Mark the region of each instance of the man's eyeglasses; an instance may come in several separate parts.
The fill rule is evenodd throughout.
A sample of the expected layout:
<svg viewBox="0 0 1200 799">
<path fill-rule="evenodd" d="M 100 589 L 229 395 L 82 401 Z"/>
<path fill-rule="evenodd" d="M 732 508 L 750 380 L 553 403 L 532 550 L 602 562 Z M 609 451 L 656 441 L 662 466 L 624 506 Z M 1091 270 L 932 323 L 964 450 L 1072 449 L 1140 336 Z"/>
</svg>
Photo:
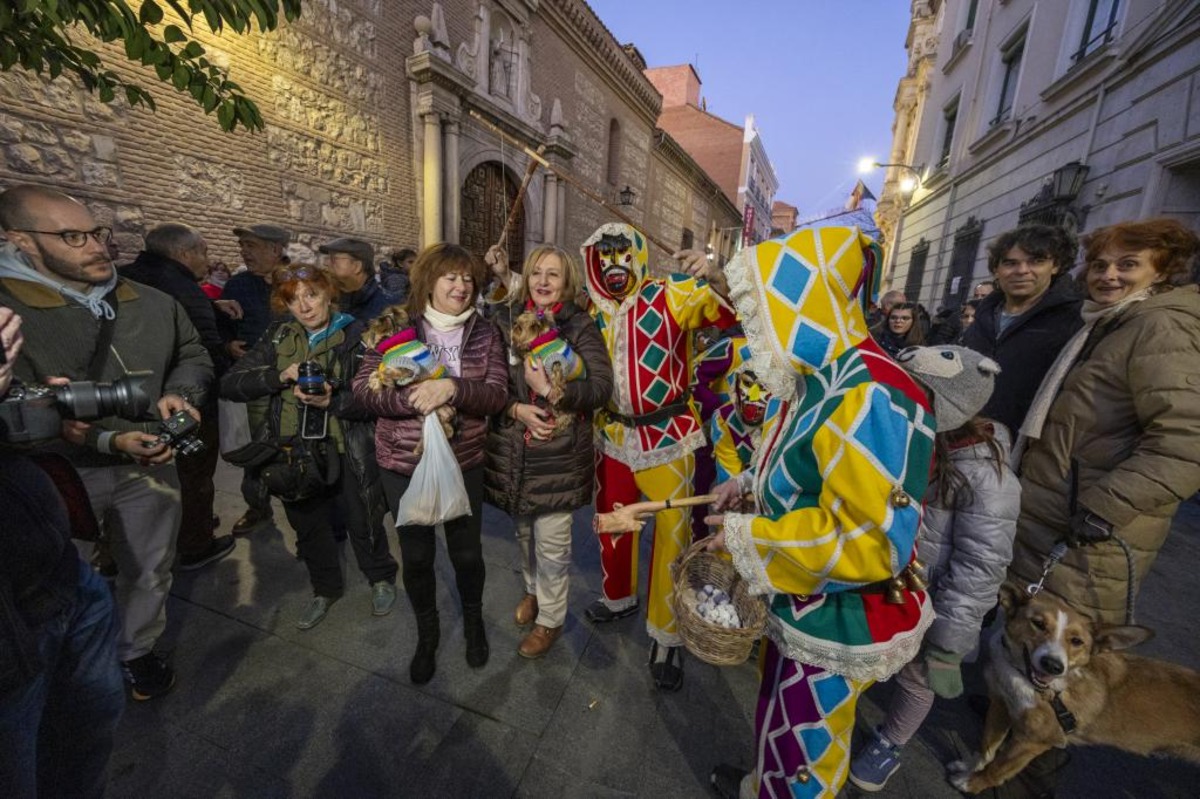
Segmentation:
<svg viewBox="0 0 1200 799">
<path fill-rule="evenodd" d="M 112 239 L 112 227 L 102 226 L 89 231 L 68 230 L 54 231 L 49 231 L 25 229 L 14 229 L 10 232 L 20 232 L 59 236 L 66 245 L 73 248 L 80 248 L 86 245 L 89 236 L 101 244 L 108 244 Z"/>
</svg>

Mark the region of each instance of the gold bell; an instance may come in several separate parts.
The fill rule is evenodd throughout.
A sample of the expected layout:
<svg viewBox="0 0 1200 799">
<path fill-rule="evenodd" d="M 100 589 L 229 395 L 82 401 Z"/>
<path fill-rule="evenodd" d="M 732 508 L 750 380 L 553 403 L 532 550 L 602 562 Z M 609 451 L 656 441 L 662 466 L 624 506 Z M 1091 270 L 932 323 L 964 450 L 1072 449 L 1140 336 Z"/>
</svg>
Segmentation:
<svg viewBox="0 0 1200 799">
<path fill-rule="evenodd" d="M 911 505 L 912 499 L 901 487 L 897 486 L 892 490 L 890 497 L 891 504 L 898 508 L 905 508 Z"/>
<path fill-rule="evenodd" d="M 805 784 L 809 782 L 811 776 L 806 766 L 799 766 L 795 775 L 795 780 L 801 784 Z"/>
<path fill-rule="evenodd" d="M 886 602 L 890 604 L 901 605 L 905 604 L 904 594 L 905 584 L 904 580 L 898 576 L 889 581 L 886 591 Z"/>
<path fill-rule="evenodd" d="M 904 579 L 909 590 L 914 592 L 925 591 L 929 586 L 928 581 L 920 574 L 924 567 L 919 565 L 919 561 L 915 561 L 908 566 L 904 573 Z"/>
</svg>

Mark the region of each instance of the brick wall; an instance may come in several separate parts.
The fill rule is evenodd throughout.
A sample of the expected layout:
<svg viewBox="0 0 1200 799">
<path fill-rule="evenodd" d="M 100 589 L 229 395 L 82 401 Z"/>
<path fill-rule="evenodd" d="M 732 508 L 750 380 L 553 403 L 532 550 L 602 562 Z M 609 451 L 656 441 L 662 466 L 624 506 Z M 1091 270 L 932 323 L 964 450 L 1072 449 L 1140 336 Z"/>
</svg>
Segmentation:
<svg viewBox="0 0 1200 799">
<path fill-rule="evenodd" d="M 701 82 L 696 72 L 690 64 L 651 68 L 644 71 L 645 75 L 663 96 L 663 109 L 683 105 L 700 106 L 700 90 Z"/>
</svg>

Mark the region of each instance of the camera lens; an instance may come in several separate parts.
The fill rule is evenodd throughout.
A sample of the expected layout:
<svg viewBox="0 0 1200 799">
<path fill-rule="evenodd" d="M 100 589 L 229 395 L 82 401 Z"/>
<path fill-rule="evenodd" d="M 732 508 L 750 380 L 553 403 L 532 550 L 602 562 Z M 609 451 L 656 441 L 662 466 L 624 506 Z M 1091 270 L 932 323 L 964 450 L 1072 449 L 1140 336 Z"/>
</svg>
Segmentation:
<svg viewBox="0 0 1200 799">
<path fill-rule="evenodd" d="M 324 373 L 319 364 L 313 361 L 299 363 L 297 385 L 302 393 L 310 395 L 318 395 L 323 394 Z"/>
<path fill-rule="evenodd" d="M 130 420 L 144 419 L 153 403 L 144 386 L 150 372 L 135 372 L 119 378 L 108 384 L 85 381 L 76 381 L 53 389 L 64 415 L 81 420 L 88 420 L 111 416 L 116 416 Z"/>
</svg>

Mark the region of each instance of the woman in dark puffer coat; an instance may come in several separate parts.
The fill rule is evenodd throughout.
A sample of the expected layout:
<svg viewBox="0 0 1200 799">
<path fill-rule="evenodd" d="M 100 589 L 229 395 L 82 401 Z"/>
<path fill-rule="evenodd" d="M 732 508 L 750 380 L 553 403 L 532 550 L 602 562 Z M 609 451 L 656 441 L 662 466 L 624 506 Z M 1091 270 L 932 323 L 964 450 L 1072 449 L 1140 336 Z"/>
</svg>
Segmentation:
<svg viewBox="0 0 1200 799">
<path fill-rule="evenodd" d="M 606 347 L 591 317 L 572 302 L 580 288 L 580 271 L 570 255 L 553 245 L 536 248 L 527 258 L 523 275 L 511 275 L 513 287 L 495 317 L 508 351 L 509 395 L 504 414 L 495 423 L 488 437 L 485 482 L 487 501 L 513 515 L 521 551 L 525 594 L 513 615 L 519 626 L 537 622 L 519 645 L 518 654 L 528 658 L 542 657 L 561 635 L 566 617 L 571 544 L 572 512 L 592 502 L 595 467 L 592 440 L 592 412 L 604 406 L 612 393 L 612 370 Z M 511 343 L 512 320 L 527 310 L 551 312 L 559 333 L 584 363 L 584 375 L 565 384 L 561 398 L 556 398 L 540 362 L 516 356 Z M 558 399 L 557 408 L 573 417 L 569 428 L 554 436 L 546 394 Z"/>
<path fill-rule="evenodd" d="M 507 375 L 501 339 L 495 326 L 476 312 L 475 301 L 488 273 L 479 258 L 458 245 L 438 244 L 424 250 L 413 265 L 407 310 L 419 338 L 447 370 L 449 377 L 424 380 L 407 386 L 373 391 L 367 382 L 383 358 L 379 352 L 369 349 L 352 385 L 355 398 L 376 416 L 376 451 L 388 505 L 395 510 L 420 459 L 416 452 L 422 437 L 425 416 L 447 406 L 456 413 L 456 432 L 449 441 L 462 472 L 472 514 L 444 522 L 445 540 L 453 566 L 463 612 L 467 665 L 477 669 L 488 661 L 489 650 L 482 619 L 482 597 L 485 573 L 481 542 L 484 445 L 490 416 L 502 410 L 507 396 Z M 405 525 L 397 528 L 402 559 L 404 584 L 417 620 L 418 644 L 410 666 L 410 680 L 419 685 L 432 679 L 440 634 L 434 566 L 436 548 L 434 526 Z"/>
</svg>

